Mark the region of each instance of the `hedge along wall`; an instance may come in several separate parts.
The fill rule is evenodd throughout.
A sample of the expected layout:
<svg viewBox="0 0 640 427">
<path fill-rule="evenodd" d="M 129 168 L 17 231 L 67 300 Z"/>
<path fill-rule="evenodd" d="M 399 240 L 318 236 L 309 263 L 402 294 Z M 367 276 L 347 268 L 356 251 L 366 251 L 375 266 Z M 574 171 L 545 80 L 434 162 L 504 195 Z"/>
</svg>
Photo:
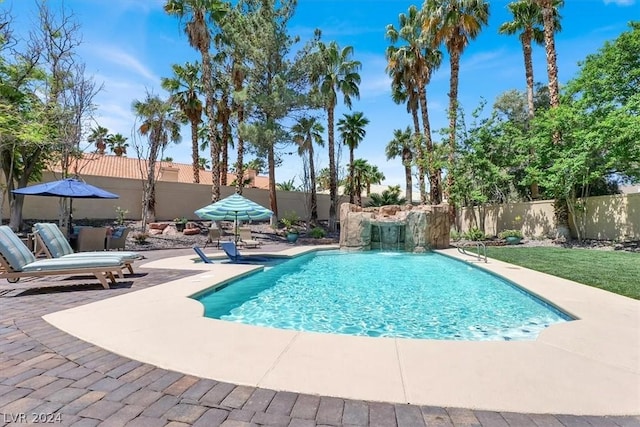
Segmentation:
<svg viewBox="0 0 640 427">
<path fill-rule="evenodd" d="M 589 197 L 586 202 L 586 219 L 585 238 L 590 239 L 627 241 L 632 240 L 640 240 L 640 193 L 606 196 Z M 528 238 L 548 236 L 552 236 L 555 229 L 552 200 L 491 205 L 484 208 L 485 214 L 485 233 L 494 236 L 505 229 L 519 229 Z M 467 231 L 471 228 L 479 226 L 477 223 L 478 213 L 484 209 L 476 208 L 463 208 L 458 211 L 457 223 L 461 231 Z M 571 222 L 570 226 L 573 237 L 575 234 L 575 225 Z"/>
<path fill-rule="evenodd" d="M 84 176 L 83 179 L 90 184 L 119 195 L 119 199 L 74 199 L 73 203 L 74 219 L 116 219 L 116 206 L 129 211 L 125 219 L 138 220 L 142 217 L 142 184 L 141 180 L 92 176 Z M 191 220 L 199 220 L 194 211 L 211 203 L 211 186 L 206 184 L 193 184 L 162 181 L 157 181 L 156 186 L 156 220 L 161 221 L 169 221 L 177 217 L 185 217 Z M 23 220 L 37 219 L 57 221 L 59 213 L 59 197 L 25 196 L 23 211 Z M 286 212 L 295 212 L 303 219 L 307 217 L 307 195 L 302 192 L 277 191 L 278 211 L 281 218 Z M 246 188 L 242 190 L 244 196 L 265 207 L 270 207 L 268 190 Z M 319 220 L 328 220 L 330 201 L 329 194 L 317 194 Z M 235 187 L 223 186 L 221 190 L 221 198 L 228 196 L 235 192 Z M 2 208 L 2 218 L 6 221 L 9 217 L 9 208 L 6 196 Z M 43 175 L 43 182 L 53 181 L 60 178 L 48 172 Z M 343 196 L 339 200 L 339 204 L 349 199 Z"/>
</svg>

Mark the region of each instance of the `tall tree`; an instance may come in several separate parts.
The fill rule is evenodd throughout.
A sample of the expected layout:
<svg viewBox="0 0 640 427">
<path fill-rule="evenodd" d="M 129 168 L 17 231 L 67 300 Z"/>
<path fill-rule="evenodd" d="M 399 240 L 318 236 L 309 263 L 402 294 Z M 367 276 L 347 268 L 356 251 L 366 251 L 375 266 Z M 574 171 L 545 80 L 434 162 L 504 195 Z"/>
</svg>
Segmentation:
<svg viewBox="0 0 640 427">
<path fill-rule="evenodd" d="M 322 125 L 313 117 L 301 117 L 292 128 L 293 138 L 298 146 L 298 152 L 300 156 L 308 155 L 310 198 L 310 222 L 315 225 L 318 219 L 317 204 L 317 188 L 315 167 L 314 160 L 314 144 L 324 147 L 324 143 L 322 136 L 324 129 Z"/>
<path fill-rule="evenodd" d="M 340 132 L 343 143 L 349 147 L 349 179 L 348 183 L 350 202 L 352 205 L 354 202 L 355 193 L 354 186 L 354 170 L 353 166 L 355 159 L 354 155 L 355 150 L 366 135 L 366 131 L 365 128 L 369 121 L 363 114 L 362 112 L 355 112 L 351 114 L 345 114 L 337 123 L 339 132 Z"/>
<path fill-rule="evenodd" d="M 422 27 L 423 19 L 422 12 L 414 6 L 410 6 L 407 14 L 399 14 L 399 29 L 390 24 L 386 29 L 386 37 L 394 44 L 401 40 L 407 44 L 399 47 L 389 46 L 386 53 L 388 63 L 387 71 L 392 78 L 392 87 L 397 98 L 400 93 L 398 88 L 403 87 L 409 107 L 414 112 L 415 139 L 419 186 L 422 204 L 427 202 L 424 178 L 426 170 L 429 174 L 431 202 L 438 205 L 441 201 L 439 189 L 439 180 L 440 171 L 434 167 L 433 154 L 433 146 L 428 109 L 426 87 L 430 81 L 432 73 L 441 64 L 441 53 L 435 46 L 433 32 L 423 31 Z M 417 137 L 419 126 L 417 122 L 417 110 L 418 104 L 421 112 L 423 125 L 423 137 Z M 424 151 L 423 142 L 426 143 L 426 157 Z"/>
<path fill-rule="evenodd" d="M 87 137 L 87 141 L 95 144 L 99 154 L 104 154 L 104 150 L 105 150 L 107 146 L 107 141 L 109 132 L 110 131 L 106 128 L 99 125 L 91 129 L 91 134 Z"/>
<path fill-rule="evenodd" d="M 140 135 L 148 137 L 149 153 L 147 161 L 146 180 L 144 187 L 142 229 L 145 229 L 147 220 L 155 220 L 155 204 L 156 164 L 161 153 L 170 142 L 176 143 L 180 141 L 180 128 L 181 122 L 177 116 L 177 111 L 173 108 L 173 104 L 167 100 L 162 100 L 157 96 L 148 93 L 144 101 L 135 100 L 131 105 L 139 123 L 136 130 Z"/>
<path fill-rule="evenodd" d="M 386 145 L 385 152 L 388 160 L 393 158 L 400 157 L 405 171 L 405 194 L 407 203 L 412 203 L 412 175 L 413 147 L 412 136 L 410 127 L 408 125 L 405 130 L 395 129 L 393 133 L 393 139 Z"/>
<path fill-rule="evenodd" d="M 328 44 L 319 41 L 318 45 L 319 63 L 317 68 L 313 70 L 312 81 L 318 85 L 323 102 L 323 106 L 327 113 L 327 126 L 328 138 L 330 194 L 329 225 L 329 231 L 336 231 L 337 201 L 337 172 L 335 154 L 334 123 L 334 114 L 338 99 L 338 94 L 342 94 L 344 103 L 350 109 L 352 104 L 352 97 L 359 98 L 359 86 L 361 79 L 358 72 L 361 67 L 361 62 L 352 59 L 353 53 L 353 46 L 347 46 L 341 49 L 335 41 Z"/>
<path fill-rule="evenodd" d="M 555 37 L 556 27 L 559 23 L 558 9 L 563 6 L 564 0 L 529 0 L 540 6 L 543 23 L 544 40 L 546 55 L 547 68 L 550 105 L 552 108 L 560 106 L 560 94 L 558 77 L 557 54 L 555 47 Z M 559 143 L 559 138 L 556 142 Z"/>
<path fill-rule="evenodd" d="M 199 97 L 202 87 L 202 81 L 199 75 L 200 66 L 197 62 L 193 63 L 186 62 L 184 66 L 177 64 L 172 64 L 173 76 L 161 78 L 161 86 L 170 93 L 169 101 L 173 103 L 189 121 L 191 129 L 191 138 L 193 181 L 195 184 L 200 182 L 199 172 L 200 168 L 199 159 L 198 126 L 202 121 L 203 106 Z"/>
<path fill-rule="evenodd" d="M 456 143 L 456 128 L 458 105 L 458 94 L 460 59 L 463 52 L 470 42 L 478 36 L 483 26 L 488 25 L 489 11 L 489 3 L 484 0 L 427 0 L 424 5 L 425 18 L 422 30 L 433 33 L 435 46 L 444 44 L 449 54 L 451 75 L 450 80 L 449 103 L 448 113 L 449 117 L 449 141 L 450 148 L 449 159 L 450 169 L 447 175 L 447 183 L 449 188 L 453 187 L 454 179 L 452 171 L 455 163 Z"/>
<path fill-rule="evenodd" d="M 226 4 L 221 0 L 166 0 L 164 7 L 166 13 L 186 21 L 184 28 L 190 45 L 200 52 L 202 63 L 202 82 L 205 95 L 205 111 L 208 122 L 212 167 L 212 192 L 211 199 L 213 203 L 220 198 L 220 146 L 217 137 L 218 132 L 216 126 L 214 87 L 212 79 L 212 68 L 210 52 L 211 38 L 211 31 L 210 24 L 216 24 L 223 17 L 227 10 Z"/>
<path fill-rule="evenodd" d="M 526 84 L 526 88 L 529 122 L 535 115 L 534 90 L 534 76 L 532 56 L 532 43 L 536 43 L 540 45 L 544 44 L 544 32 L 542 28 L 543 23 L 542 12 L 538 4 L 529 0 L 519 0 L 508 4 L 508 7 L 513 16 L 513 21 L 503 23 L 499 28 L 499 33 L 503 34 L 512 35 L 521 30 L 519 38 L 521 42 L 523 51 L 525 70 Z M 536 200 L 539 196 L 539 191 L 537 182 L 533 181 L 531 185 L 531 197 Z M 556 12 L 555 32 L 560 30 L 560 22 L 559 17 Z"/>
</svg>

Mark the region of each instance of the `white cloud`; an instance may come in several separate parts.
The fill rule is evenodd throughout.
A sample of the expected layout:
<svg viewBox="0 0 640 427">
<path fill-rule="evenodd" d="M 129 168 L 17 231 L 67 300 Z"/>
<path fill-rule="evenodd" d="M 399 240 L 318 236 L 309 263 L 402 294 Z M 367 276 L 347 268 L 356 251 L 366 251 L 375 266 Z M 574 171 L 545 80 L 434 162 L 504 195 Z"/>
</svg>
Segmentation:
<svg viewBox="0 0 640 427">
<path fill-rule="evenodd" d="M 105 45 L 100 46 L 95 46 L 94 51 L 101 59 L 118 67 L 121 72 L 126 71 L 132 72 L 149 81 L 156 82 L 160 80 L 158 76 L 154 74 L 151 70 L 142 63 L 134 56 L 116 47 Z"/>
<path fill-rule="evenodd" d="M 635 4 L 635 0 L 604 0 L 604 3 L 607 4 L 614 4 L 620 6 L 626 7 L 627 6 L 631 6 Z"/>
</svg>

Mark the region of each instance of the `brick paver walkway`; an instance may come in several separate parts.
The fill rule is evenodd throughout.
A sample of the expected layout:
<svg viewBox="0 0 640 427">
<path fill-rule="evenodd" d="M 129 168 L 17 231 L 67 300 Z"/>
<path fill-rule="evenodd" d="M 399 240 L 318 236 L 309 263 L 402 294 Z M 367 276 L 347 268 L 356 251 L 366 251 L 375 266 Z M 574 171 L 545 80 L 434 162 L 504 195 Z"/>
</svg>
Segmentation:
<svg viewBox="0 0 640 427">
<path fill-rule="evenodd" d="M 143 288 L 196 273 L 195 272 L 139 269 L 135 277 L 125 280 L 115 289 L 103 290 L 95 279 L 69 280 L 64 278 L 23 280 L 16 284 L 0 283 L 0 425 L 49 424 L 71 426 L 219 426 L 232 427 L 266 425 L 299 427 L 316 426 L 382 426 L 386 427 L 451 426 L 593 426 L 597 427 L 618 426 L 640 427 L 640 417 L 600 417 L 524 414 L 358 401 L 242 386 L 195 377 L 163 369 L 114 354 L 64 333 L 42 320 L 42 315 Z M 149 259 L 188 254 L 190 250 L 144 252 Z"/>
</svg>

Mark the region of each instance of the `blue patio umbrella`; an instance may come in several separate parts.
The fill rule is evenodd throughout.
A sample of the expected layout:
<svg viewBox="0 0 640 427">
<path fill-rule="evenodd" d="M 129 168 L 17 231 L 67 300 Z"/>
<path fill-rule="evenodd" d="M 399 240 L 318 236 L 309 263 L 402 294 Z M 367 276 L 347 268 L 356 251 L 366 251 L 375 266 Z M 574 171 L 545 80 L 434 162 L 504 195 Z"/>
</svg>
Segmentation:
<svg viewBox="0 0 640 427">
<path fill-rule="evenodd" d="M 196 215 L 201 218 L 215 221 L 224 220 L 235 220 L 235 240 L 238 241 L 238 220 L 264 220 L 269 219 L 273 215 L 272 211 L 238 194 L 234 194 L 195 211 Z"/>
<path fill-rule="evenodd" d="M 119 196 L 75 178 L 67 178 L 61 180 L 39 184 L 18 189 L 11 191 L 15 194 L 70 198 L 69 221 L 69 232 L 71 235 L 72 209 L 72 200 L 75 198 L 90 198 L 113 199 L 119 198 Z"/>
</svg>

